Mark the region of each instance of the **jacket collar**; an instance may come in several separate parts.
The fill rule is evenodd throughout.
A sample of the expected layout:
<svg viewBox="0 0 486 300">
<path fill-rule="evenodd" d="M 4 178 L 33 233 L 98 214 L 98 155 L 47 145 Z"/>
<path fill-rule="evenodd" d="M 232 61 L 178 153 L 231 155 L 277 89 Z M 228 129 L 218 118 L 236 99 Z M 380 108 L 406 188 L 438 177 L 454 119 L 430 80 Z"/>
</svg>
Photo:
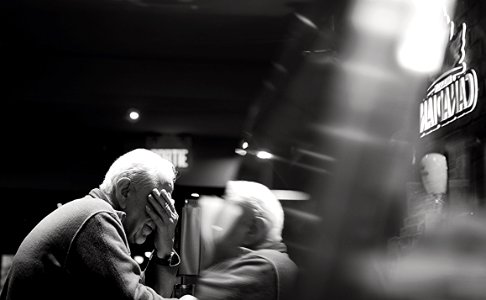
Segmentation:
<svg viewBox="0 0 486 300">
<path fill-rule="evenodd" d="M 115 207 L 114 203 L 110 197 L 105 193 L 98 188 L 95 188 L 91 190 L 88 195 L 92 197 L 93 198 L 97 198 L 103 200 L 107 202 L 114 208 L 115 212 L 122 222 L 125 219 L 126 215 L 126 213 L 122 211 L 115 209 Z"/>
</svg>

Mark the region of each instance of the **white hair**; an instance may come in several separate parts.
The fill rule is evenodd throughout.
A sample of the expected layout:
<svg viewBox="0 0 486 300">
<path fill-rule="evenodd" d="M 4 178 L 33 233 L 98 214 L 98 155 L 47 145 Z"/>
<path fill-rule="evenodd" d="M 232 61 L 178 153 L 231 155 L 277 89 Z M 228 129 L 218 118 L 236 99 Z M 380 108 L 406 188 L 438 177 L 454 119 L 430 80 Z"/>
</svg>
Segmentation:
<svg viewBox="0 0 486 300">
<path fill-rule="evenodd" d="M 260 244 L 280 242 L 282 239 L 282 233 L 284 218 L 284 213 L 281 205 L 279 201 L 271 191 L 265 186 L 259 183 L 248 181 L 229 181 L 226 186 L 225 197 L 227 200 L 236 202 L 251 208 L 255 214 L 255 217 L 260 217 L 266 220 L 268 223 L 267 233 L 264 241 Z"/>
<path fill-rule="evenodd" d="M 137 185 L 139 184 L 156 186 L 159 182 L 159 176 L 161 173 L 168 172 L 165 174 L 173 174 L 172 180 L 174 183 L 176 176 L 176 171 L 172 163 L 153 152 L 146 149 L 135 149 L 119 157 L 110 167 L 105 176 L 104 180 L 100 186 L 100 190 L 109 195 L 112 195 L 115 186 L 118 180 L 124 177 L 128 178 Z"/>
</svg>

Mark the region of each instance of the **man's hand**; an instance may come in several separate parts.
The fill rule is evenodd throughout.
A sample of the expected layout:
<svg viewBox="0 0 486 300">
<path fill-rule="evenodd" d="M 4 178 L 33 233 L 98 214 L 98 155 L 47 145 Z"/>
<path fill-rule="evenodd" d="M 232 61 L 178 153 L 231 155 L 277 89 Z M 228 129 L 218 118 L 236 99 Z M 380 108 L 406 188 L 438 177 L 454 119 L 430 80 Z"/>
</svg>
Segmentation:
<svg viewBox="0 0 486 300">
<path fill-rule="evenodd" d="M 174 236 L 175 230 L 179 217 L 174 206 L 174 201 L 168 193 L 163 188 L 160 192 L 155 188 L 148 196 L 148 204 L 146 208 L 148 214 L 156 224 L 156 233 L 154 241 L 157 257 L 162 258 L 171 253 L 174 241 Z"/>
</svg>

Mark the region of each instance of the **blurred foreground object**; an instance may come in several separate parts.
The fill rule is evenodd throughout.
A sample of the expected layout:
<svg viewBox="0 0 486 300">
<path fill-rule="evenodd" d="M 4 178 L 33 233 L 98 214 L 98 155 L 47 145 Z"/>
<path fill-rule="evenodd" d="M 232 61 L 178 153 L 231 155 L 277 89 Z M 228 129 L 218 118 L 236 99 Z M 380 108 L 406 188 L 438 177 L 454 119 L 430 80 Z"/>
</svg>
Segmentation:
<svg viewBox="0 0 486 300">
<path fill-rule="evenodd" d="M 485 299 L 486 291 L 486 220 L 484 215 L 475 215 L 467 214 L 455 215 L 450 211 L 448 215 L 432 229 L 421 237 L 415 247 L 402 255 L 391 257 L 379 252 L 374 253 L 367 257 L 363 257 L 359 267 L 353 266 L 354 274 L 359 274 L 359 281 L 363 284 L 378 297 L 392 299 Z"/>
<path fill-rule="evenodd" d="M 196 288 L 196 298 L 201 299 L 221 300 L 228 299 L 293 299 L 294 283 L 297 269 L 286 253 L 286 247 L 282 241 L 283 211 L 279 202 L 270 190 L 262 184 L 246 181 L 231 181 L 227 184 L 224 199 L 213 197 L 204 197 L 200 199 L 201 211 L 201 234 L 206 256 L 202 260 L 208 267 L 202 272 Z"/>
<path fill-rule="evenodd" d="M 384 252 L 387 241 L 400 232 L 400 216 L 391 214 L 403 208 L 406 197 L 406 188 L 415 159 L 418 131 L 416 117 L 419 104 L 425 93 L 428 77 L 438 70 L 443 59 L 447 40 L 447 19 L 443 12 L 453 7 L 453 2 L 425 1 L 400 1 L 365 0 L 352 2 L 347 15 L 348 26 L 340 41 L 339 60 L 332 75 L 332 83 L 321 98 L 323 104 L 320 113 L 323 117 L 309 127 L 317 134 L 315 152 L 335 158 L 332 175 L 324 183 L 317 181 L 311 185 L 311 197 L 320 200 L 318 213 L 322 219 L 320 238 L 315 243 L 318 250 L 314 260 L 314 270 L 305 275 L 303 295 L 306 299 L 376 299 L 377 297 L 355 287 L 349 279 L 350 266 L 355 260 L 374 252 Z M 369 278 L 378 279 L 383 273 L 368 273 Z"/>
</svg>

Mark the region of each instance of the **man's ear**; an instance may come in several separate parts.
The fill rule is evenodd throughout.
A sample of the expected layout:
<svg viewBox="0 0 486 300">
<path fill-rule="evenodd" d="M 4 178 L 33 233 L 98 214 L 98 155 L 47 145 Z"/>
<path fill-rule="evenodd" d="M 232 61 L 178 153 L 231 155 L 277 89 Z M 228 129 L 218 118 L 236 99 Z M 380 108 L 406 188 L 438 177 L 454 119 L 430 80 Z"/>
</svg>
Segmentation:
<svg viewBox="0 0 486 300">
<path fill-rule="evenodd" d="M 127 200 L 130 187 L 131 181 L 130 179 L 126 177 L 121 177 L 123 178 L 118 179 L 115 186 L 115 195 L 118 202 L 118 203 L 122 209 L 126 209 L 125 208 L 127 204 Z"/>
<path fill-rule="evenodd" d="M 249 229 L 245 238 L 244 242 L 244 246 L 250 247 L 256 245 L 257 245 L 263 241 L 268 233 L 269 227 L 268 221 L 263 218 L 259 217 L 257 217 L 252 224 Z"/>
</svg>

